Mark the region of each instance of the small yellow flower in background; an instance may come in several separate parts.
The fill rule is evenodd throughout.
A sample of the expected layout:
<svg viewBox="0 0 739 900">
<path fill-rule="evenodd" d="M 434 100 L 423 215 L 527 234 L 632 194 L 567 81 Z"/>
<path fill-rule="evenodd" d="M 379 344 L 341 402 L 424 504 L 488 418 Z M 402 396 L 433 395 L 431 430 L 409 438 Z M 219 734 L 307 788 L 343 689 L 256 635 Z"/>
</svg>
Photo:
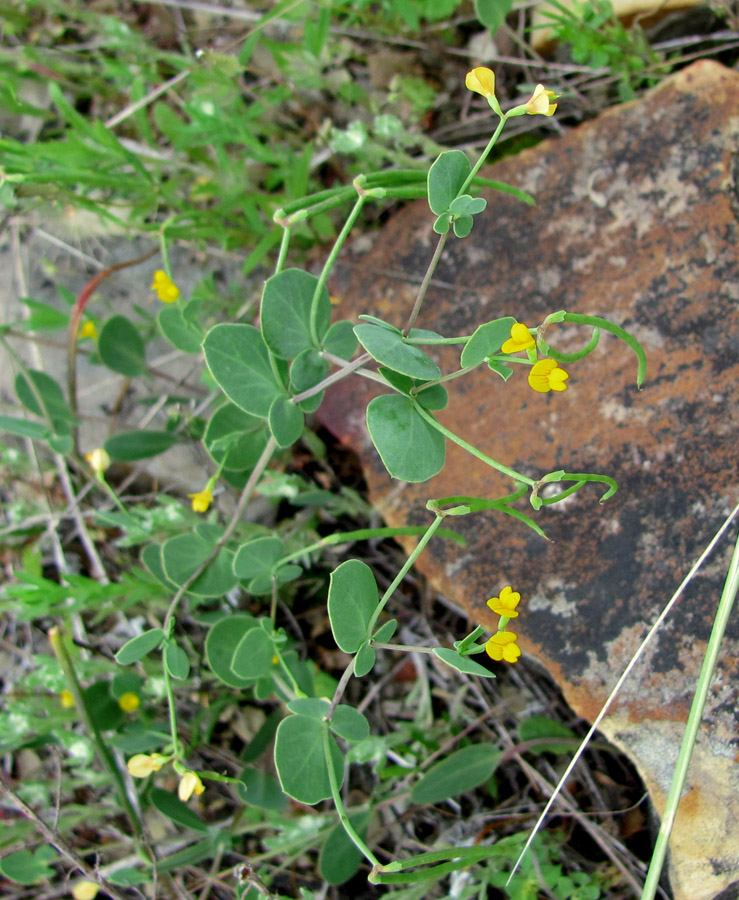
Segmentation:
<svg viewBox="0 0 739 900">
<path fill-rule="evenodd" d="M 205 788 L 200 777 L 194 772 L 188 771 L 181 777 L 178 788 L 178 797 L 183 802 L 187 802 L 193 794 L 200 795 L 204 792 Z"/>
<path fill-rule="evenodd" d="M 66 689 L 61 691 L 59 696 L 61 704 L 63 708 L 71 708 L 75 706 L 74 695 L 68 690 Z"/>
<path fill-rule="evenodd" d="M 146 778 L 154 772 L 159 771 L 168 760 L 168 758 L 160 754 L 137 754 L 130 758 L 127 763 L 127 768 L 130 775 L 136 778 Z"/>
<path fill-rule="evenodd" d="M 96 340 L 98 336 L 98 331 L 93 321 L 86 321 L 81 326 L 78 333 L 78 339 L 90 338 Z"/>
<path fill-rule="evenodd" d="M 340 297 L 336 295 L 330 295 L 329 299 L 331 304 L 332 305 L 336 306 L 338 305 L 342 302 Z"/>
<path fill-rule="evenodd" d="M 499 631 L 490 638 L 487 643 L 485 648 L 488 655 L 495 661 L 505 661 L 509 663 L 515 663 L 521 655 L 521 648 L 516 644 L 517 634 L 507 631 Z"/>
<path fill-rule="evenodd" d="M 205 489 L 199 492 L 187 495 L 192 501 L 192 510 L 196 512 L 206 512 L 213 500 L 213 494 L 210 488 L 206 487 Z"/>
<path fill-rule="evenodd" d="M 495 91 L 495 76 L 493 71 L 486 67 L 476 67 L 467 73 L 465 80 L 465 85 L 468 90 L 479 93 L 487 98 L 494 95 Z"/>
<path fill-rule="evenodd" d="M 85 458 L 94 472 L 97 474 L 101 474 L 110 466 L 111 462 L 109 454 L 102 448 L 98 448 L 87 454 L 86 454 Z"/>
<path fill-rule="evenodd" d="M 528 328 L 525 324 L 516 322 L 511 328 L 511 337 L 502 344 L 501 352 L 509 354 L 531 349 L 535 347 L 535 339 L 530 333 Z"/>
<path fill-rule="evenodd" d="M 169 276 L 162 270 L 157 270 L 154 274 L 154 279 L 150 289 L 157 291 L 158 298 L 163 302 L 168 303 L 173 303 L 179 298 L 180 294 L 179 288 L 175 285 Z"/>
<path fill-rule="evenodd" d="M 487 602 L 487 606 L 498 615 L 509 618 L 513 618 L 518 617 L 519 613 L 515 610 L 520 600 L 520 593 L 514 592 L 510 586 L 506 586 L 500 592 L 500 596 L 491 598 Z"/>
<path fill-rule="evenodd" d="M 555 360 L 551 359 L 545 359 L 539 361 L 532 367 L 528 377 L 529 384 L 535 391 L 543 393 L 554 391 L 560 392 L 565 390 L 567 386 L 566 382 L 570 375 L 564 370 L 560 368 Z"/>
<path fill-rule="evenodd" d="M 550 103 L 556 96 L 556 91 L 546 90 L 542 84 L 538 84 L 533 93 L 525 105 L 527 114 L 532 115 L 540 114 L 547 116 L 553 115 L 557 108 L 557 103 Z"/>
<path fill-rule="evenodd" d="M 73 888 L 72 893 L 74 900 L 94 900 L 99 891 L 99 887 L 96 883 L 89 881 L 81 881 Z"/>
<path fill-rule="evenodd" d="M 140 705 L 140 698 L 133 692 L 127 692 L 118 697 L 118 706 L 125 712 L 134 712 Z"/>
</svg>

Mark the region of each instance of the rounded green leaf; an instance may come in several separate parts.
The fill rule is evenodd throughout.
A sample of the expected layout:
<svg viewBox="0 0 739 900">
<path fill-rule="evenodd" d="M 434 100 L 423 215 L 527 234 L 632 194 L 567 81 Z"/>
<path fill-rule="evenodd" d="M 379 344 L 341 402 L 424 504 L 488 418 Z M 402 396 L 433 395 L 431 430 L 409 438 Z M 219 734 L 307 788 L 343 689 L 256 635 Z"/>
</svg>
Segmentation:
<svg viewBox="0 0 739 900">
<path fill-rule="evenodd" d="M 161 308 L 158 315 L 158 323 L 163 336 L 177 349 L 187 353 L 200 353 L 203 335 L 199 329 L 184 318 L 181 307 L 177 305 L 168 305 Z"/>
<path fill-rule="evenodd" d="M 208 540 L 197 534 L 181 534 L 167 540 L 162 546 L 162 563 L 166 577 L 178 586 L 184 584 L 201 564 L 210 556 L 215 542 Z M 232 570 L 232 553 L 222 548 L 215 558 L 188 588 L 188 592 L 199 597 L 221 597 L 237 584 L 237 579 Z"/>
<path fill-rule="evenodd" d="M 187 678 L 190 672 L 190 665 L 188 657 L 185 651 L 174 640 L 170 640 L 165 649 L 164 657 L 168 672 L 174 679 L 183 680 Z"/>
<path fill-rule="evenodd" d="M 290 368 L 290 391 L 292 395 L 296 395 L 316 386 L 325 378 L 329 370 L 329 363 L 315 350 L 311 348 L 304 351 L 296 357 Z M 299 407 L 303 412 L 308 413 L 315 411 L 321 405 L 325 391 L 321 391 L 300 402 Z M 352 338 L 356 346 L 356 341 L 352 331 Z"/>
<path fill-rule="evenodd" d="M 500 749 L 488 744 L 476 744 L 458 750 L 431 768 L 414 787 L 411 793 L 411 798 L 414 803 L 423 804 L 437 803 L 475 788 L 487 781 L 493 773 L 502 755 Z"/>
<path fill-rule="evenodd" d="M 353 742 L 364 740 L 370 733 L 369 723 L 366 717 L 353 707 L 340 703 L 336 708 L 329 726 L 333 732 L 348 741 Z"/>
<path fill-rule="evenodd" d="M 100 331 L 97 347 L 102 362 L 110 369 L 118 373 L 128 376 L 136 376 L 146 372 L 145 343 L 138 330 L 125 316 L 116 315 L 106 321 Z"/>
<path fill-rule="evenodd" d="M 150 795 L 153 805 L 165 816 L 180 825 L 197 831 L 204 832 L 208 830 L 207 825 L 183 802 L 173 793 L 159 788 L 153 788 Z"/>
<path fill-rule="evenodd" d="M 481 213 L 487 207 L 487 201 L 482 198 L 474 198 L 466 193 L 456 198 L 451 204 L 448 211 L 455 216 L 471 216 Z"/>
<path fill-rule="evenodd" d="M 127 641 L 115 655 L 116 662 L 120 665 L 128 665 L 143 658 L 159 646 L 164 636 L 164 633 L 161 628 L 155 628 L 146 631 L 139 635 Z"/>
<path fill-rule="evenodd" d="M 243 785 L 237 785 L 237 793 L 242 801 L 258 808 L 279 811 L 286 809 L 289 804 L 288 798 L 282 791 L 277 780 L 272 776 L 256 768 L 248 767 L 241 774 L 239 778 Z"/>
<path fill-rule="evenodd" d="M 287 704 L 288 709 L 295 714 L 302 715 L 320 720 L 324 719 L 330 708 L 330 703 L 326 700 L 315 698 L 298 698 L 291 701 Z"/>
<path fill-rule="evenodd" d="M 354 675 L 357 677 L 362 677 L 373 670 L 376 660 L 376 652 L 372 646 L 368 643 L 364 643 L 357 652 L 354 661 Z"/>
<path fill-rule="evenodd" d="M 231 669 L 237 677 L 249 680 L 255 680 L 263 676 L 271 669 L 274 652 L 274 644 L 271 638 L 263 628 L 257 626 L 244 634 L 237 646 L 231 664 Z"/>
<path fill-rule="evenodd" d="M 352 322 L 348 320 L 341 320 L 336 322 L 330 327 L 323 340 L 323 347 L 327 352 L 346 360 L 350 360 L 354 353 L 357 345 L 357 341 L 354 331 L 354 327 Z"/>
<path fill-rule="evenodd" d="M 282 542 L 279 537 L 270 535 L 256 538 L 240 546 L 235 555 L 233 562 L 233 569 L 236 576 L 241 579 L 251 579 L 261 576 L 271 576 L 274 565 L 282 556 L 284 551 Z"/>
<path fill-rule="evenodd" d="M 178 443 L 179 439 L 177 435 L 170 432 L 141 430 L 120 431 L 105 442 L 104 447 L 112 459 L 123 462 L 134 461 L 152 457 L 164 452 Z"/>
<path fill-rule="evenodd" d="M 443 468 L 445 457 L 445 441 L 443 435 L 427 422 L 416 410 L 413 403 L 409 398 L 399 395 L 385 395 L 375 398 L 368 404 L 366 416 L 369 434 L 387 470 L 392 477 L 409 482 L 423 482 L 437 474 Z"/>
<path fill-rule="evenodd" d="M 311 333 L 311 309 L 319 279 L 304 270 L 292 268 L 283 270 L 269 279 L 265 285 L 262 301 L 260 320 L 265 343 L 276 356 L 283 359 L 293 359 L 305 349 L 319 346 L 328 330 L 331 316 L 331 305 L 327 288 L 323 284 L 318 294 L 315 321 L 315 341 Z"/>
<path fill-rule="evenodd" d="M 433 654 L 442 661 L 451 667 L 460 672 L 467 674 L 475 675 L 480 677 L 495 678 L 495 674 L 473 660 L 467 656 L 463 656 L 455 650 L 448 648 L 433 648 Z"/>
<path fill-rule="evenodd" d="M 49 436 L 48 428 L 44 424 L 36 422 L 18 418 L 6 416 L 0 416 L 0 430 L 16 436 L 25 437 L 29 437 L 33 439 L 43 439 Z"/>
<path fill-rule="evenodd" d="M 416 398 L 419 404 L 428 410 L 442 410 L 448 405 L 448 393 L 442 384 L 435 384 L 428 388 L 418 392 Z M 388 382 L 399 391 L 410 396 L 411 389 L 426 383 L 419 379 L 414 379 L 386 367 L 380 365 L 377 370 Z"/>
<path fill-rule="evenodd" d="M 460 239 L 468 236 L 473 228 L 474 221 L 472 216 L 462 216 L 453 219 L 453 228 L 455 236 Z"/>
<path fill-rule="evenodd" d="M 372 637 L 372 642 L 385 643 L 391 640 L 397 628 L 398 624 L 397 619 L 391 619 L 378 628 Z"/>
<path fill-rule="evenodd" d="M 321 851 L 319 864 L 321 874 L 325 881 L 332 885 L 340 885 L 352 878 L 359 868 L 363 859 L 362 854 L 351 839 L 340 822 L 330 833 Z M 365 839 L 370 816 L 370 811 L 364 811 L 348 816 L 352 826 L 362 839 Z"/>
<path fill-rule="evenodd" d="M 109 681 L 100 681 L 92 684 L 83 691 L 85 706 L 92 720 L 97 728 L 102 731 L 117 729 L 124 719 L 124 712 L 111 694 Z"/>
<path fill-rule="evenodd" d="M 279 448 L 288 448 L 297 441 L 303 433 L 305 418 L 302 411 L 284 395 L 278 395 L 270 406 L 268 422 L 270 430 Z"/>
<path fill-rule="evenodd" d="M 486 323 L 478 327 L 466 344 L 461 354 L 460 365 L 464 367 L 475 366 L 481 363 L 486 357 L 500 352 L 502 345 L 511 335 L 511 327 L 518 321 L 513 317 L 507 316 Z"/>
<path fill-rule="evenodd" d="M 420 347 L 405 342 L 401 334 L 383 327 L 370 324 L 355 325 L 354 331 L 360 343 L 378 362 L 397 372 L 425 381 L 433 380 L 441 377 L 441 370 Z"/>
<path fill-rule="evenodd" d="M 291 715 L 282 721 L 277 729 L 274 753 L 275 764 L 283 791 L 297 801 L 311 805 L 332 797 L 324 746 L 324 731 L 328 726 L 324 722 L 303 716 Z M 330 733 L 328 738 L 336 780 L 339 787 L 344 783 L 344 758 Z"/>
<path fill-rule="evenodd" d="M 42 371 L 34 370 L 27 370 L 28 378 L 21 372 L 16 377 L 14 385 L 19 401 L 34 414 L 50 420 L 56 432 L 62 435 L 68 434 L 75 420 L 62 389 L 56 380 Z"/>
<path fill-rule="evenodd" d="M 269 435 L 263 419 L 245 412 L 232 403 L 227 403 L 216 411 L 210 419 L 203 438 L 203 443 L 215 462 L 219 463 L 223 462 L 224 468 L 231 471 L 241 471 L 253 468 L 260 457 L 267 443 Z"/>
<path fill-rule="evenodd" d="M 471 171 L 471 167 L 466 155 L 460 150 L 444 151 L 432 165 L 429 171 L 427 184 L 429 205 L 433 213 L 438 216 L 446 212 L 464 184 Z"/>
<path fill-rule="evenodd" d="M 368 640 L 370 622 L 379 602 L 379 596 L 376 582 L 371 569 L 364 563 L 358 560 L 350 559 L 343 563 L 331 573 L 328 600 L 328 610 L 333 636 L 340 649 L 348 653 L 355 653 L 362 644 Z"/>
<path fill-rule="evenodd" d="M 238 677 L 231 669 L 231 664 L 236 648 L 244 635 L 258 624 L 256 619 L 252 616 L 247 614 L 235 614 L 225 616 L 213 625 L 208 633 L 205 644 L 205 655 L 211 669 L 218 678 L 230 687 L 241 688 L 251 686 L 254 681 Z"/>
<path fill-rule="evenodd" d="M 6 856 L 0 860 L 0 871 L 6 878 L 17 883 L 29 885 L 48 879 L 53 878 L 55 873 L 54 869 L 48 866 L 48 862 L 58 854 L 49 847 L 43 847 L 34 853 L 28 850 L 21 850 Z M 51 850 L 51 856 L 47 852 L 41 853 L 42 850 L 47 851 Z"/>
<path fill-rule="evenodd" d="M 261 333 L 257 328 L 246 324 L 219 324 L 210 330 L 203 343 L 206 363 L 213 377 L 229 399 L 246 412 L 266 419 L 274 398 L 285 393 L 286 367 L 281 361 L 275 363 L 276 375 L 270 360 L 270 355 Z"/>
</svg>

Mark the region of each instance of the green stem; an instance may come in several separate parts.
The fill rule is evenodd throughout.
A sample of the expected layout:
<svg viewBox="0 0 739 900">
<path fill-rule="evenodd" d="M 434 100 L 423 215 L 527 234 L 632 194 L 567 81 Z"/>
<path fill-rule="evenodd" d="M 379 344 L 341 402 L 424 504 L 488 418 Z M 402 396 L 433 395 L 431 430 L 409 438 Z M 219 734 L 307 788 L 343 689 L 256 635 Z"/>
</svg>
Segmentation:
<svg viewBox="0 0 739 900">
<path fill-rule="evenodd" d="M 638 367 L 636 383 L 640 390 L 646 377 L 647 365 L 646 355 L 640 343 L 631 335 L 619 326 L 609 321 L 599 317 L 570 313 L 565 313 L 562 321 L 574 322 L 600 328 L 609 332 L 618 337 L 631 348 L 637 357 Z"/>
<path fill-rule="evenodd" d="M 76 707 L 85 727 L 92 738 L 101 760 L 113 779 L 120 804 L 129 822 L 135 839 L 143 858 L 148 863 L 152 863 L 152 857 L 144 851 L 143 836 L 143 826 L 128 796 L 122 774 L 115 759 L 90 713 L 79 681 L 76 674 L 73 661 L 66 646 L 61 630 L 56 625 L 48 631 L 48 638 L 57 659 L 63 671 L 70 691 L 74 698 Z"/>
<path fill-rule="evenodd" d="M 413 405 L 418 414 L 437 430 L 450 440 L 483 462 L 505 475 L 520 483 L 524 483 L 533 488 L 536 484 L 534 480 L 498 462 L 485 454 L 446 428 L 417 403 Z"/>
<path fill-rule="evenodd" d="M 277 274 L 282 271 L 286 260 L 291 234 L 291 228 L 288 224 L 283 227 L 280 247 L 274 273 Z"/>
<path fill-rule="evenodd" d="M 166 661 L 163 657 L 162 664 L 166 696 L 167 698 L 170 728 L 174 756 L 175 760 L 180 761 L 182 757 L 182 751 L 178 735 L 177 726 L 174 696 L 170 674 L 167 667 Z"/>
<path fill-rule="evenodd" d="M 403 332 L 403 337 L 407 337 L 411 330 L 418 316 L 433 275 L 437 267 L 447 239 L 448 234 L 441 234 L 433 256 L 426 271 L 412 310 L 405 328 Z"/>
<path fill-rule="evenodd" d="M 323 290 L 331 270 L 342 247 L 368 198 L 365 194 L 360 193 L 353 207 L 327 258 L 319 278 L 313 295 L 310 318 L 310 332 L 312 341 L 316 347 L 321 346 L 317 331 L 317 322 L 319 306 L 319 298 Z"/>
<path fill-rule="evenodd" d="M 486 147 L 483 151 L 480 157 L 457 194 L 457 196 L 464 194 L 488 156 L 505 126 L 506 120 L 506 116 L 501 117 L 497 127 Z"/>
<path fill-rule="evenodd" d="M 344 806 L 337 781 L 333 763 L 333 756 L 330 741 L 330 734 L 328 725 L 323 726 L 323 744 L 327 769 L 333 800 L 342 825 L 349 837 L 365 858 L 375 867 L 381 867 L 380 863 L 367 845 L 358 834 L 352 825 Z"/>
<path fill-rule="evenodd" d="M 660 876 L 668 848 L 669 838 L 679 806 L 711 681 L 725 630 L 739 586 L 739 537 L 737 539 L 711 633 L 677 761 L 662 820 L 640 900 L 651 900 L 655 897 Z"/>
</svg>

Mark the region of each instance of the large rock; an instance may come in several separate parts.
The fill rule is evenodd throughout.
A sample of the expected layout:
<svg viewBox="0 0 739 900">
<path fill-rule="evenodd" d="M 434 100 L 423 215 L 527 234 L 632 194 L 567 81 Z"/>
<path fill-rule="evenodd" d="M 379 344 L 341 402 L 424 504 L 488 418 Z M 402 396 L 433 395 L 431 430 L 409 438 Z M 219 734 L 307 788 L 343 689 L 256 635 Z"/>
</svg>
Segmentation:
<svg viewBox="0 0 739 900">
<path fill-rule="evenodd" d="M 736 378 L 739 373 L 736 160 L 733 156 L 739 121 L 739 74 L 704 60 L 670 78 L 642 100 L 612 109 L 596 120 L 498 164 L 485 174 L 521 186 L 536 196 L 536 209 L 495 193 L 468 240 L 450 242 L 417 324 L 449 335 L 469 334 L 479 323 L 507 314 L 534 326 L 556 309 L 607 316 L 635 334 L 647 349 L 650 367 L 643 391 L 635 390 L 636 361 L 625 345 L 606 335 L 593 355 L 569 366 L 569 389 L 562 394 L 534 394 L 520 369 L 506 385 L 483 366 L 451 385 L 449 408 L 439 415 L 443 423 L 493 457 L 534 477 L 554 469 L 608 473 L 619 481 L 619 494 L 600 507 L 597 487 L 583 489 L 561 505 L 543 509 L 537 519 L 555 542 L 547 543 L 520 524 L 491 513 L 455 520 L 469 541 L 466 551 L 446 542 L 433 542 L 418 564 L 434 585 L 466 611 L 472 623 L 495 624 L 484 602 L 508 582 L 524 597 L 516 629 L 526 657 L 537 659 L 557 679 L 574 710 L 592 720 L 648 628 L 738 498 Z M 729 537 L 690 586 L 603 724 L 603 731 L 635 760 L 658 811 L 662 811 L 691 698 L 732 549 Z M 739 883 L 739 768 L 737 761 L 739 621 L 735 616 L 728 630 L 691 770 L 691 782 L 675 825 L 670 873 L 676 900 L 735 896 Z M 457 494 L 493 497 L 509 492 L 512 484 L 450 444 L 445 470 L 427 484 L 403 485 L 388 478 L 366 436 L 363 410 L 378 386 L 351 378 L 332 390 L 322 412 L 324 422 L 362 454 L 373 501 L 392 525 L 428 521 L 425 499 Z M 385 227 L 369 252 L 353 251 L 342 256 L 332 292 L 342 297 L 341 313 L 374 312 L 402 327 L 435 243 L 425 202 L 406 208 Z M 566 350 L 581 345 L 586 335 L 557 327 L 549 333 L 552 344 Z M 452 354 L 440 357 L 447 370 L 456 367 Z"/>
</svg>

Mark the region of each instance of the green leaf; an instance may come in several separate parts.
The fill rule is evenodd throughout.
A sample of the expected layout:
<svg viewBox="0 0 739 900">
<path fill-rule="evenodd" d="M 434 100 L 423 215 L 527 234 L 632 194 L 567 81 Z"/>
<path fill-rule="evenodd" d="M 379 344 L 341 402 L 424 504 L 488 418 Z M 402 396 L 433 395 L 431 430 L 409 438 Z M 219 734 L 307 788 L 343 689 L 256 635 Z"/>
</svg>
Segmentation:
<svg viewBox="0 0 739 900">
<path fill-rule="evenodd" d="M 341 320 L 336 322 L 330 327 L 323 340 L 323 347 L 327 352 L 347 361 L 351 359 L 357 346 L 357 341 L 354 331 L 354 326 L 352 322 L 348 320 Z"/>
<path fill-rule="evenodd" d="M 271 405 L 276 397 L 285 393 L 287 369 L 284 362 L 275 361 L 275 369 L 271 364 L 269 352 L 260 331 L 251 325 L 241 324 L 219 324 L 210 330 L 203 343 L 206 363 L 213 377 L 229 399 L 244 411 L 263 418 L 267 417 Z"/>
<path fill-rule="evenodd" d="M 353 742 L 358 742 L 368 737 L 370 732 L 369 722 L 365 716 L 353 707 L 340 703 L 336 708 L 329 726 L 333 732 L 348 741 Z"/>
<path fill-rule="evenodd" d="M 83 691 L 84 702 L 91 719 L 97 728 L 102 731 L 117 729 L 122 724 L 124 717 L 123 711 L 111 694 L 109 681 L 100 681 L 92 684 Z"/>
<path fill-rule="evenodd" d="M 453 649 L 447 648 L 433 648 L 432 653 L 442 661 L 456 670 L 468 674 L 475 675 L 480 677 L 495 678 L 495 674 L 473 660 L 466 656 L 463 656 Z"/>
<path fill-rule="evenodd" d="M 278 395 L 270 405 L 268 422 L 270 430 L 278 446 L 283 449 L 289 447 L 297 441 L 303 433 L 305 418 L 302 411 L 284 395 Z"/>
<path fill-rule="evenodd" d="M 246 632 L 237 646 L 231 664 L 232 670 L 237 677 L 249 680 L 255 680 L 266 674 L 271 668 L 274 655 L 274 644 L 272 639 L 262 627 L 257 626 Z"/>
<path fill-rule="evenodd" d="M 513 369 L 500 361 L 496 360 L 494 361 L 489 361 L 487 364 L 490 370 L 494 371 L 497 374 L 506 382 L 507 382 L 513 373 Z"/>
<path fill-rule="evenodd" d="M 475 366 L 484 361 L 486 357 L 500 352 L 502 345 L 511 336 L 511 329 L 517 320 L 513 317 L 508 316 L 491 321 L 479 326 L 465 345 L 461 355 L 460 362 L 461 367 Z"/>
<path fill-rule="evenodd" d="M 243 785 L 236 785 L 237 792 L 241 800 L 251 806 L 279 812 L 285 810 L 289 805 L 289 799 L 282 791 L 278 782 L 274 777 L 256 768 L 248 767 L 241 774 L 239 778 Z"/>
<path fill-rule="evenodd" d="M 472 790 L 487 781 L 493 773 L 502 755 L 500 749 L 488 744 L 476 744 L 458 750 L 431 768 L 414 787 L 411 793 L 412 802 L 420 804 L 433 804 Z"/>
<path fill-rule="evenodd" d="M 328 772 L 328 766 L 324 751 L 323 735 L 328 726 L 323 722 L 303 716 L 291 715 L 282 721 L 277 729 L 274 753 L 275 764 L 283 791 L 298 802 L 313 805 L 332 796 Z M 340 789 L 344 779 L 344 759 L 333 737 L 328 737 L 336 780 Z"/>
<path fill-rule="evenodd" d="M 328 610 L 333 636 L 340 649 L 347 653 L 354 653 L 369 637 L 369 625 L 379 602 L 379 596 L 376 582 L 371 569 L 364 562 L 350 558 L 331 572 L 328 599 Z"/>
<path fill-rule="evenodd" d="M 449 212 L 456 217 L 467 216 L 472 216 L 481 213 L 487 207 L 487 201 L 482 198 L 473 198 L 471 195 L 465 194 L 456 198 L 451 204 L 449 208 Z"/>
<path fill-rule="evenodd" d="M 166 577 L 179 586 L 183 585 L 195 571 L 210 555 L 213 550 L 215 542 L 204 538 L 198 534 L 190 534 L 184 533 L 169 539 L 162 545 L 162 563 Z M 232 552 L 222 548 L 206 568 L 187 589 L 189 593 L 199 597 L 222 597 L 238 583 L 232 569 Z"/>
<path fill-rule="evenodd" d="M 440 235 L 448 234 L 450 229 L 452 220 L 450 214 L 442 214 L 436 218 L 433 224 L 433 231 Z"/>
<path fill-rule="evenodd" d="M 416 393 L 416 399 L 420 405 L 429 410 L 442 410 L 448 405 L 448 394 L 443 385 L 437 384 Z M 380 365 L 377 370 L 391 385 L 401 392 L 409 396 L 411 389 L 426 383 L 419 379 L 414 379 Z"/>
<path fill-rule="evenodd" d="M 435 215 L 440 216 L 446 212 L 464 184 L 471 171 L 471 167 L 466 155 L 460 150 L 444 151 L 436 160 L 429 170 L 427 186 L 429 206 Z"/>
<path fill-rule="evenodd" d="M 174 793 L 158 788 L 153 788 L 150 795 L 153 805 L 164 815 L 175 823 L 199 832 L 204 832 L 208 830 L 206 824 L 183 802 Z"/>
<path fill-rule="evenodd" d="M 49 430 L 44 424 L 14 417 L 4 416 L 0 416 L 0 430 L 13 435 L 21 437 L 28 437 L 34 439 L 46 439 L 49 435 Z"/>
<path fill-rule="evenodd" d="M 316 386 L 325 378 L 329 370 L 329 363 L 315 350 L 311 348 L 304 351 L 296 357 L 290 368 L 290 394 L 296 395 Z M 324 395 L 323 391 L 301 402 L 298 408 L 307 413 L 315 411 L 320 405 Z M 352 339 L 356 346 L 356 340 L 352 332 Z"/>
<path fill-rule="evenodd" d="M 287 707 L 290 711 L 298 715 L 302 715 L 320 720 L 324 719 L 330 708 L 330 703 L 326 700 L 315 698 L 298 698 L 287 703 Z"/>
<path fill-rule="evenodd" d="M 383 395 L 372 400 L 367 407 L 367 425 L 370 436 L 387 470 L 392 477 L 409 482 L 423 482 L 438 474 L 443 467 L 445 458 L 445 441 L 443 436 L 418 413 L 410 399 L 400 395 Z"/>
<path fill-rule="evenodd" d="M 256 619 L 250 615 L 241 613 L 225 616 L 213 625 L 208 633 L 205 644 L 205 655 L 209 666 L 216 676 L 227 685 L 234 688 L 244 688 L 252 685 L 254 681 L 238 677 L 231 668 L 231 664 L 236 648 L 244 635 L 258 624 Z"/>
<path fill-rule="evenodd" d="M 355 326 L 354 331 L 360 343 L 377 361 L 395 371 L 423 381 L 435 380 L 441 376 L 441 370 L 425 352 L 419 347 L 405 342 L 401 334 L 383 327 L 369 324 Z"/>
<path fill-rule="evenodd" d="M 41 371 L 35 370 L 28 370 L 29 381 L 24 373 L 18 373 L 15 380 L 15 389 L 20 402 L 30 411 L 36 415 L 41 416 L 50 420 L 56 432 L 61 435 L 68 434 L 74 421 L 74 417 L 61 388 L 54 378 Z"/>
<path fill-rule="evenodd" d="M 122 867 L 112 872 L 107 878 L 112 884 L 126 887 L 150 882 L 151 878 L 148 874 L 134 867 Z"/>
<path fill-rule="evenodd" d="M 188 657 L 185 651 L 174 640 L 170 640 L 166 646 L 164 657 L 167 669 L 172 677 L 178 680 L 184 680 L 189 676 L 190 670 L 190 665 Z"/>
<path fill-rule="evenodd" d="M 128 665 L 143 658 L 159 646 L 163 639 L 164 633 L 161 628 L 154 628 L 148 630 L 137 636 L 127 641 L 115 655 L 116 662 L 120 665 Z"/>
<path fill-rule="evenodd" d="M 203 439 L 204 445 L 216 463 L 223 463 L 225 470 L 242 471 L 253 468 L 263 452 L 269 438 L 268 432 L 263 419 L 245 412 L 232 403 L 226 403 L 215 412 L 208 423 Z"/>
<path fill-rule="evenodd" d="M 386 643 L 390 641 L 396 631 L 398 623 L 396 619 L 391 619 L 383 624 L 374 634 L 372 637 L 372 642 L 382 643 Z"/>
<path fill-rule="evenodd" d="M 362 863 L 363 855 L 350 838 L 340 822 L 329 834 L 321 851 L 319 864 L 321 875 L 325 881 L 332 885 L 337 886 L 344 883 L 354 876 Z M 370 811 L 362 811 L 349 816 L 350 823 L 360 837 L 365 840 L 370 817 Z"/>
<path fill-rule="evenodd" d="M 236 576 L 241 579 L 251 579 L 263 576 L 271 576 L 274 566 L 282 556 L 284 551 L 283 544 L 279 537 L 271 535 L 256 538 L 240 546 L 235 555 L 233 563 L 233 569 Z"/>
<path fill-rule="evenodd" d="M 146 372 L 145 343 L 138 330 L 127 318 L 121 315 L 111 317 L 106 321 L 100 331 L 97 347 L 102 362 L 110 369 L 118 373 L 128 376 L 137 376 Z"/>
<path fill-rule="evenodd" d="M 277 357 L 284 359 L 293 359 L 306 348 L 319 348 L 328 330 L 331 316 L 331 306 L 327 288 L 323 284 L 317 298 L 317 312 L 315 320 L 316 340 L 312 337 L 310 324 L 312 303 L 318 280 L 314 275 L 299 269 L 292 268 L 281 271 L 266 282 L 263 294 L 260 317 L 262 333 L 266 344 Z"/>
<path fill-rule="evenodd" d="M 17 883 L 29 885 L 54 877 L 56 871 L 48 865 L 49 861 L 57 856 L 56 852 L 51 848 L 45 845 L 34 853 L 28 850 L 23 850 L 12 853 L 0 860 L 0 871 L 7 878 Z"/>
<path fill-rule="evenodd" d="M 172 432 L 140 430 L 119 431 L 105 442 L 104 447 L 112 459 L 123 462 L 134 461 L 152 457 L 162 453 L 174 446 L 179 442 L 178 436 Z"/>
<path fill-rule="evenodd" d="M 24 331 L 59 331 L 65 329 L 69 326 L 69 314 L 60 311 L 48 304 L 28 298 L 19 298 L 21 303 L 28 307 L 30 314 L 25 320 L 15 327 L 22 327 Z"/>
<path fill-rule="evenodd" d="M 487 27 L 493 35 L 504 21 L 506 17 L 513 7 L 513 0 L 474 0 L 475 10 L 476 15 L 481 24 Z"/>
<path fill-rule="evenodd" d="M 572 749 L 573 743 L 579 739 L 571 729 L 559 722 L 546 716 L 530 716 L 519 724 L 519 737 L 522 742 L 536 741 L 557 738 L 561 740 L 548 740 L 531 748 L 528 752 L 539 753 L 547 752 L 556 754 L 567 752 Z"/>
<path fill-rule="evenodd" d="M 356 654 L 354 661 L 354 673 L 356 677 L 362 677 L 373 670 L 376 660 L 376 650 L 366 641 L 359 649 Z"/>
<path fill-rule="evenodd" d="M 158 315 L 158 324 L 163 335 L 175 348 L 187 353 L 200 353 L 203 335 L 198 328 L 184 318 L 180 305 L 166 305 L 161 308 Z"/>
<path fill-rule="evenodd" d="M 473 227 L 474 221 L 471 216 L 464 216 L 453 219 L 453 228 L 455 236 L 461 239 L 467 237 L 470 233 Z"/>
</svg>

